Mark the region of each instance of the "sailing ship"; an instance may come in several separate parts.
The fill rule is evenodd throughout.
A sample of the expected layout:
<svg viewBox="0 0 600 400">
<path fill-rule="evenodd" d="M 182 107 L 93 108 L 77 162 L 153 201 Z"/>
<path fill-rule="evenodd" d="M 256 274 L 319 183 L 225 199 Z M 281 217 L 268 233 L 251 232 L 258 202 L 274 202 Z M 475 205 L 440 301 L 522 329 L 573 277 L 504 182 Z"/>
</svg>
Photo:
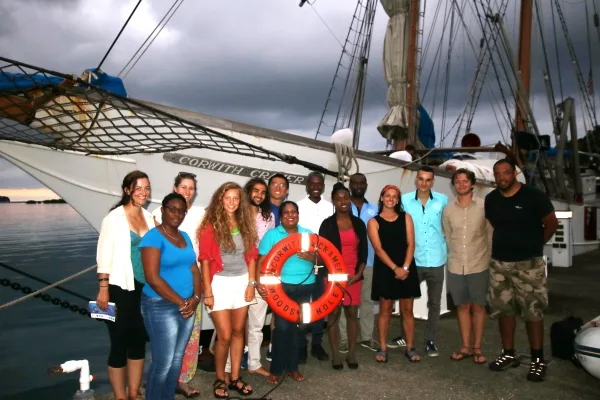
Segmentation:
<svg viewBox="0 0 600 400">
<path fill-rule="evenodd" d="M 508 1 L 501 1 L 497 9 L 475 4 L 482 29 L 482 45 L 469 100 L 460 124 L 466 124 L 461 148 L 435 148 L 431 139 L 432 125 L 420 100 L 419 84 L 424 30 L 423 5 L 420 0 L 379 0 L 389 17 L 383 52 L 389 109 L 378 128 L 391 149 L 377 153 L 357 149 L 374 14 L 378 4 L 376 0 L 358 0 L 349 34 L 357 33 L 349 48 L 344 47 L 338 68 L 349 54 L 352 64 L 349 68 L 334 124 L 324 123 L 333 106 L 331 89 L 316 135 L 324 134 L 326 125 L 339 134 L 331 142 L 303 137 L 128 97 L 123 82 L 98 68 L 88 70 L 78 77 L 0 57 L 0 155 L 41 182 L 65 200 L 98 231 L 106 211 L 120 198 L 122 177 L 133 169 L 144 170 L 151 178 L 153 188 L 150 212 L 158 206 L 160 199 L 172 190 L 172 179 L 180 170 L 195 172 L 199 182 L 195 204 L 204 206 L 219 183 L 231 180 L 242 184 L 250 177 L 268 178 L 276 172 L 284 173 L 290 180 L 289 198 L 298 199 L 305 195 L 304 185 L 309 171 L 319 171 L 327 175 L 326 184 L 348 179 L 350 174 L 359 170 L 366 175 L 371 188 L 367 197 L 375 202 L 379 187 L 395 182 L 403 191 L 412 191 L 420 163 L 428 162 L 439 152 L 496 151 L 515 158 L 522 168 L 519 181 L 540 185 L 553 200 L 555 209 L 572 211 L 573 254 L 578 254 L 598 248 L 595 232 L 596 210 L 583 200 L 595 193 L 595 176 L 581 178 L 577 136 L 567 137 L 568 126 L 574 132 L 574 102 L 568 98 L 559 108 L 562 116 L 556 116 L 555 100 L 551 98 L 557 146 L 556 156 L 551 161 L 546 151 L 547 138 L 538 131 L 528 98 L 531 64 L 531 41 L 534 0 L 522 0 L 518 62 L 514 62 L 501 16 Z M 469 132 L 478 96 L 488 75 L 501 55 L 500 41 L 510 50 L 503 58 L 509 59 L 516 107 L 511 143 L 493 148 L 481 147 L 477 136 Z M 484 196 L 494 188 L 489 159 L 466 160 L 461 163 L 478 173 L 477 196 Z M 450 180 L 453 160 L 441 164 L 436 176 L 435 189 L 453 198 Z M 403 151 L 412 144 L 417 155 L 412 161 L 395 158 L 393 152 Z M 571 144 L 570 175 L 565 174 L 565 145 Z M 453 13 L 464 11 L 465 2 L 452 1 Z M 593 224 L 593 235 L 583 232 Z"/>
</svg>

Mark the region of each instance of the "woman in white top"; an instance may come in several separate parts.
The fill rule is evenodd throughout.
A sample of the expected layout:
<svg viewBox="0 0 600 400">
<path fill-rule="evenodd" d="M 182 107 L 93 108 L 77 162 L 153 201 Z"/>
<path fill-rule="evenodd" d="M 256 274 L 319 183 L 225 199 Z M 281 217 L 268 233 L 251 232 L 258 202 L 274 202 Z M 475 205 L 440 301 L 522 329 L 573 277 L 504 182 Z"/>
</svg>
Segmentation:
<svg viewBox="0 0 600 400">
<path fill-rule="evenodd" d="M 193 200 L 196 192 L 196 175 L 191 173 L 184 172 L 180 172 L 176 177 L 174 182 L 173 191 L 183 196 L 187 204 L 187 213 L 179 228 L 183 232 L 187 233 L 192 240 L 193 246 L 196 253 L 196 257 L 198 257 L 198 242 L 196 232 L 201 222 L 204 212 L 204 208 L 192 205 Z M 177 391 L 178 393 L 183 394 L 187 397 L 199 395 L 199 391 L 193 388 L 188 385 L 193 378 L 197 369 L 199 347 L 199 343 L 202 321 L 202 311 L 203 305 L 199 304 L 196 311 L 193 330 L 185 350 Z M 158 226 L 161 222 L 161 208 L 159 207 L 152 213 Z"/>
<path fill-rule="evenodd" d="M 122 185 L 122 198 L 103 220 L 97 247 L 97 257 L 99 289 L 97 303 L 100 309 L 106 310 L 109 301 L 115 303 L 117 314 L 115 322 L 106 321 L 108 328 L 111 345 L 108 360 L 108 374 L 115 399 L 141 399 L 139 392 L 142 378 L 147 336 L 142 317 L 140 305 L 141 293 L 144 283 L 140 251 L 137 247 L 141 239 L 154 224 L 152 215 L 143 208 L 150 196 L 151 189 L 148 176 L 140 171 L 132 171 L 124 177 Z"/>
</svg>

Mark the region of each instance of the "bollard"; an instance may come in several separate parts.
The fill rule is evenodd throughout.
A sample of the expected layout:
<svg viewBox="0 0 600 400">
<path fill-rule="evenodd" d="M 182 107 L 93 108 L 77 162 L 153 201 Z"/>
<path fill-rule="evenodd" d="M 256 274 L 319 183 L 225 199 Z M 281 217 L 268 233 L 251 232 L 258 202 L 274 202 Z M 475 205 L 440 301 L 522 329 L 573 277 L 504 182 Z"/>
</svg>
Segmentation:
<svg viewBox="0 0 600 400">
<path fill-rule="evenodd" d="M 90 375 L 89 361 L 85 360 L 71 360 L 57 366 L 50 367 L 48 370 L 49 374 L 55 375 L 63 373 L 68 373 L 80 370 L 79 388 L 73 397 L 74 400 L 86 399 L 91 400 L 95 400 L 94 390 L 90 388 L 90 382 L 94 379 L 94 375 Z"/>
</svg>

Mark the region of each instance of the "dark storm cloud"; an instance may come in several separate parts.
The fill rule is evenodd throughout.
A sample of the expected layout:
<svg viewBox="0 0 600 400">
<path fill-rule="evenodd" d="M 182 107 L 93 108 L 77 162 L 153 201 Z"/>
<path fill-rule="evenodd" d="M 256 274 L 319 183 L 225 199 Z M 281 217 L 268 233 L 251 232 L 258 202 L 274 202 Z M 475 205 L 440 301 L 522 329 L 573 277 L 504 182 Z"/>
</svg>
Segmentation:
<svg viewBox="0 0 600 400">
<path fill-rule="evenodd" d="M 285 131 L 314 137 L 341 51 L 341 47 L 308 4 L 299 9 L 297 0 L 264 0 L 260 2 L 241 2 L 237 0 L 221 0 L 208 2 L 185 2 L 125 81 L 129 96 Z M 0 0 L 0 46 L 4 56 L 66 73 L 80 74 L 83 70 L 97 65 L 138 0 L 96 2 L 71 0 L 51 1 L 34 0 L 9 2 Z M 379 4 L 374 27 L 360 146 L 366 149 L 381 149 L 386 145 L 375 128 L 387 110 L 386 98 L 387 86 L 383 77 L 382 45 L 387 22 L 387 16 Z M 435 72 L 423 102 L 426 108 L 433 115 L 439 143 L 442 125 L 445 79 L 434 83 L 440 63 L 443 78 L 447 53 L 447 33 L 437 62 L 433 63 L 436 48 L 448 23 L 443 23 L 444 5 L 439 20 L 433 24 L 436 2 L 427 2 L 423 40 L 433 31 L 431 48 L 425 55 L 420 87 L 423 93 L 429 71 L 433 68 Z M 102 68 L 114 76 L 120 71 L 170 6 L 171 1 L 143 1 Z M 476 64 L 476 57 L 462 32 L 456 36 L 452 55 L 444 129 L 448 131 L 465 105 Z M 471 129 L 484 137 L 483 144 L 492 143 L 507 135 L 507 127 L 500 114 L 494 115 L 489 101 L 505 109 L 491 67 L 487 79 L 495 94 L 491 97 L 485 88 Z M 548 109 L 541 72 L 544 60 L 536 21 L 534 28 L 532 80 L 532 101 L 541 129 L 549 130 Z M 344 41 L 356 2 L 348 0 L 317 0 L 314 7 L 340 41 Z M 586 81 L 589 67 L 585 26 L 583 22 L 584 4 L 561 3 Z M 574 76 L 561 27 L 556 25 L 564 95 L 577 95 Z M 542 0 L 544 31 L 553 80 L 558 78 L 549 0 Z M 517 1 L 511 1 L 504 18 L 516 53 Z M 472 6 L 466 5 L 465 20 L 478 46 L 481 33 Z M 514 119 L 513 103 L 505 81 L 503 86 L 511 114 Z M 497 127 L 496 118 L 505 126 Z M 599 46 L 597 35 L 593 46 Z M 557 82 L 554 90 L 559 97 Z M 462 25 L 456 15 L 456 25 Z"/>
</svg>

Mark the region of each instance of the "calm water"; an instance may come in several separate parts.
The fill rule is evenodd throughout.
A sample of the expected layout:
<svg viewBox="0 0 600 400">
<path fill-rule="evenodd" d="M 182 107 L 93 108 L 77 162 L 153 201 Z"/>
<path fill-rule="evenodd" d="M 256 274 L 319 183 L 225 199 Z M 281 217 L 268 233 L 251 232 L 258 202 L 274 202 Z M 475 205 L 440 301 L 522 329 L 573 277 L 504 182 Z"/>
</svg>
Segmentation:
<svg viewBox="0 0 600 400">
<path fill-rule="evenodd" d="M 101 392 L 109 392 L 106 370 L 106 360 L 108 349 L 108 334 L 104 324 L 35 298 L 0 312 L 0 399 L 70 399 L 78 387 L 79 372 L 50 377 L 46 372 L 48 367 L 74 359 L 89 359 L 92 373 L 98 377 L 98 381 L 92 382 L 92 388 Z M 21 204 L 0 204 L 0 262 L 22 270 L 49 281 L 54 282 L 95 264 L 97 233 L 79 214 L 66 204 L 31 205 Z M 95 300 L 97 287 L 96 274 L 92 271 L 65 284 L 64 287 Z M 0 267 L 0 279 L 6 278 L 36 290 L 43 285 L 4 268 Z M 47 292 L 52 296 L 86 308 L 87 302 L 55 289 Z M 0 305 L 19 297 L 22 293 L 0 285 Z"/>
</svg>

